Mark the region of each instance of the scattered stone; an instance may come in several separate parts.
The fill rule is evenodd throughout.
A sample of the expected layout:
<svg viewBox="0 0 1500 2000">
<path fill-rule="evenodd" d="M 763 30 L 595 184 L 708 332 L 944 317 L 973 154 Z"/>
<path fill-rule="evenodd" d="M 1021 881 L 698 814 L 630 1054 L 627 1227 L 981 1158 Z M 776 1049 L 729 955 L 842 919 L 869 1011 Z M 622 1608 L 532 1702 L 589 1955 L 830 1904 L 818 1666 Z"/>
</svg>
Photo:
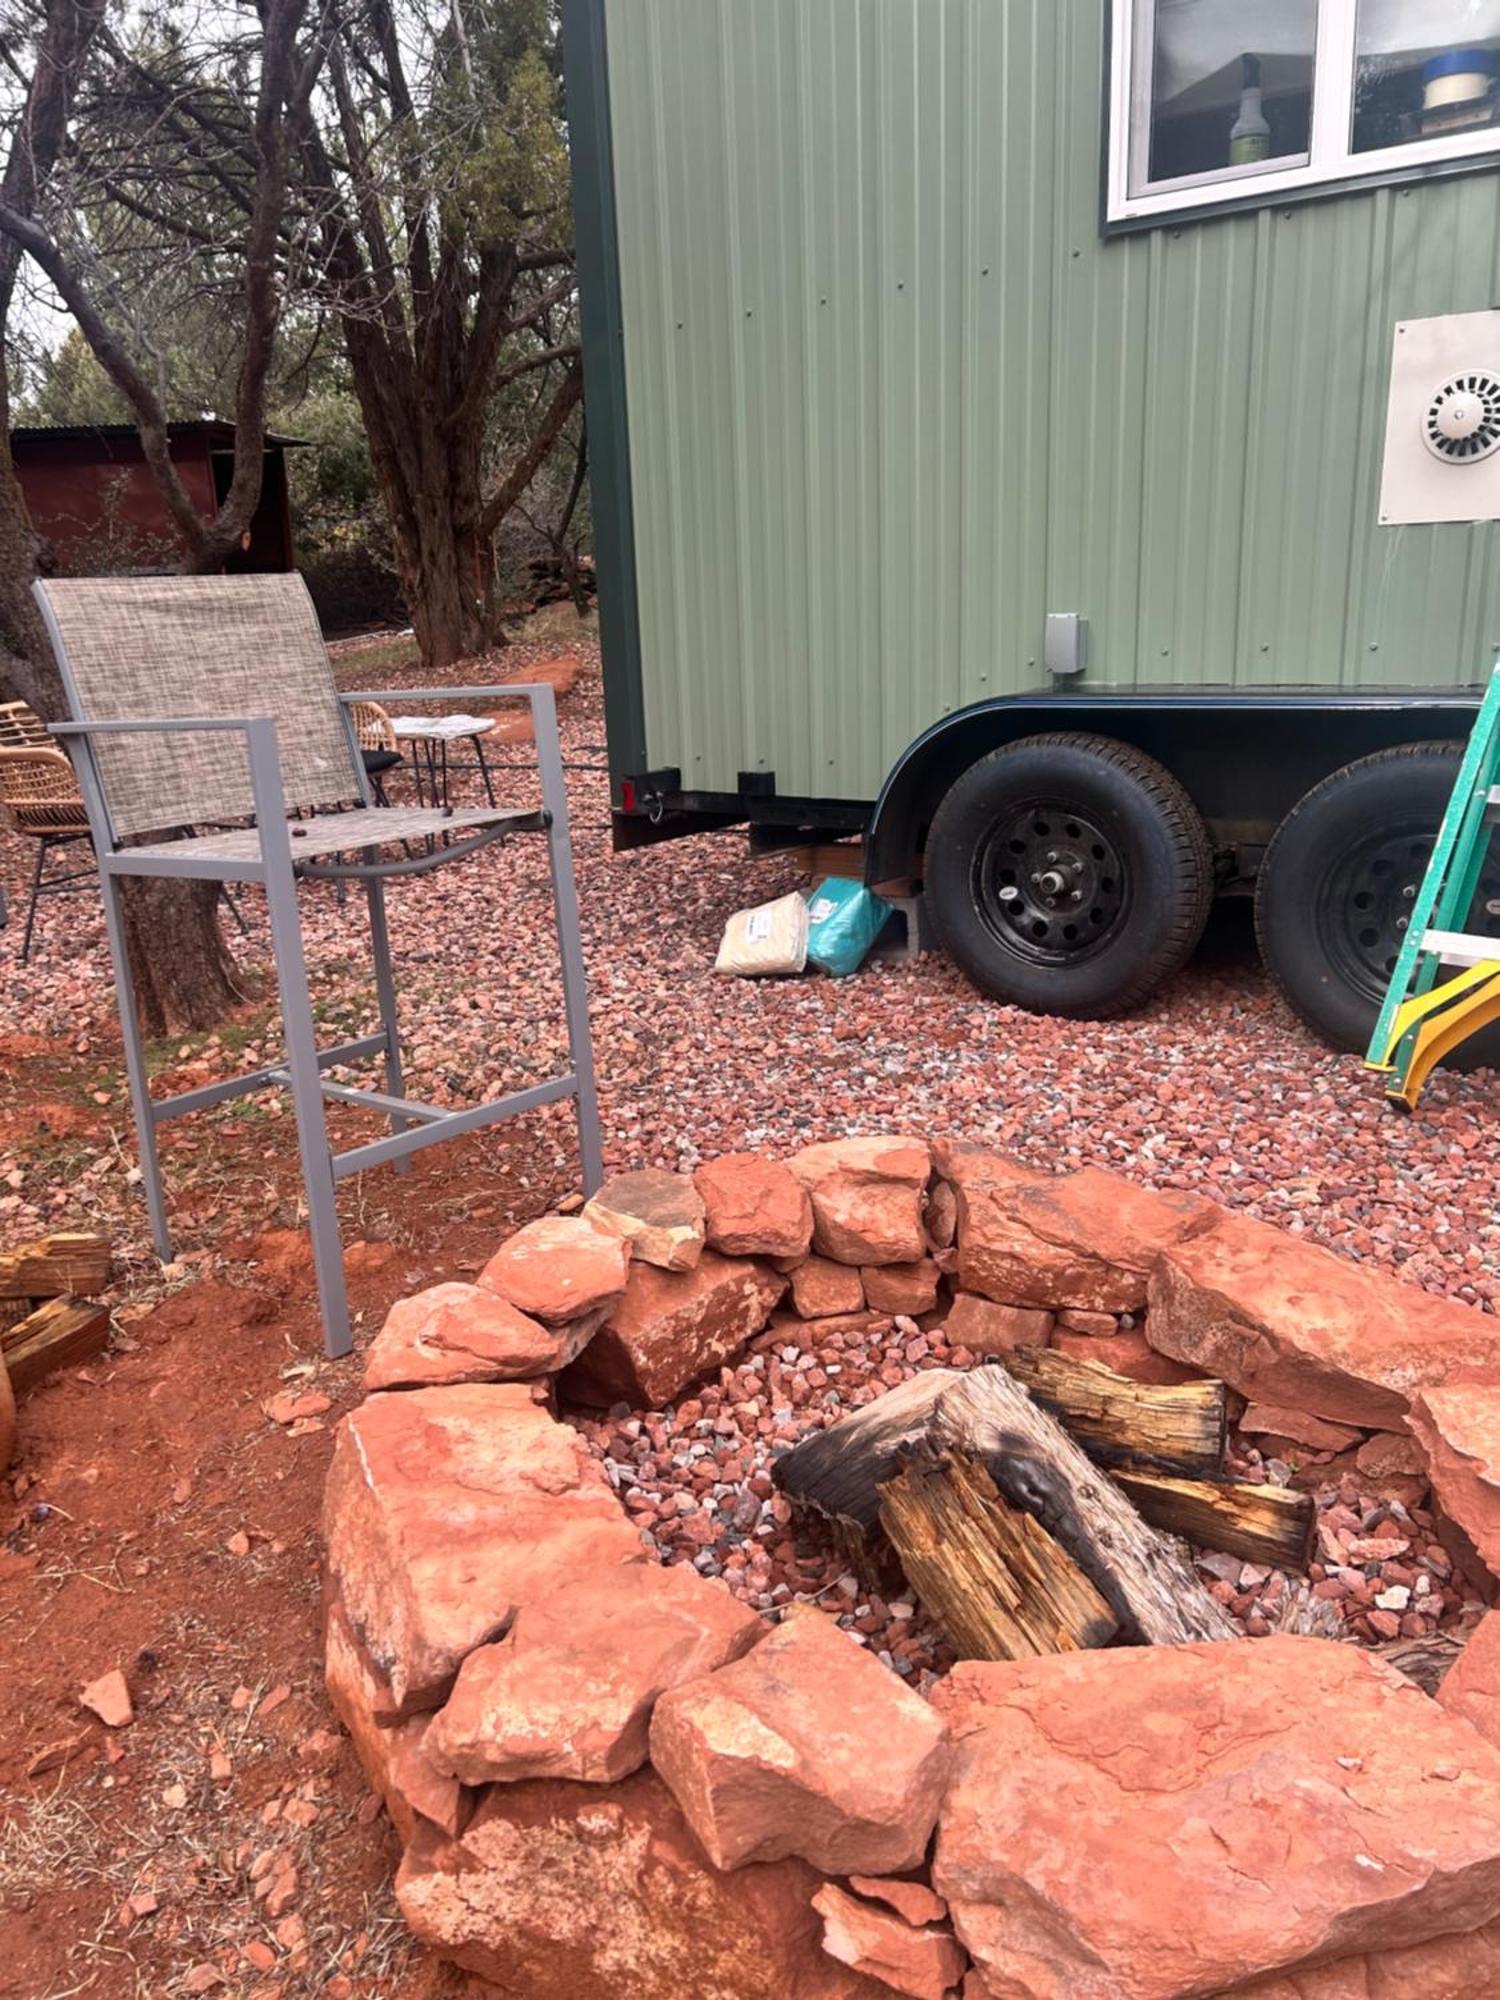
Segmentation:
<svg viewBox="0 0 1500 2000">
<path fill-rule="evenodd" d="M 1196 1195 L 1154 1193 L 1120 1177 L 1091 1167 L 1062 1177 L 1040 1173 L 978 1147 L 948 1141 L 934 1148 L 938 1169 L 955 1187 L 958 1221 L 958 1282 L 961 1288 L 1007 1304 L 1112 1314 L 1136 1310 L 1147 1302 L 1147 1276 L 1159 1252 L 1209 1227 L 1220 1211 Z"/>
<path fill-rule="evenodd" d="M 1360 1472 L 1371 1478 L 1426 1476 L 1427 1457 L 1415 1437 L 1391 1433 L 1378 1433 L 1361 1444 L 1355 1454 L 1355 1465 Z"/>
<path fill-rule="evenodd" d="M 1427 1388 L 1415 1398 L 1410 1415 L 1411 1427 L 1426 1456 L 1434 1494 L 1445 1516 L 1458 1526 L 1493 1575 L 1500 1576 L 1500 1384 L 1475 1381 L 1444 1388 Z"/>
<path fill-rule="evenodd" d="M 805 1147 L 787 1163 L 811 1198 L 814 1217 L 813 1247 L 824 1256 L 855 1266 L 912 1263 L 921 1260 L 927 1248 L 922 1223 L 923 1198 L 931 1169 L 931 1155 L 926 1143 L 905 1137 L 832 1141 Z"/>
<path fill-rule="evenodd" d="M 811 1898 L 820 1878 L 793 1858 L 728 1874 L 707 1867 L 678 1807 L 654 1773 L 642 1769 L 603 1797 L 571 1783 L 533 1782 L 488 1788 L 463 1836 L 455 1842 L 421 1826 L 401 1865 L 395 1890 L 402 1913 L 418 1938 L 446 1958 L 511 1994 L 571 2000 L 623 1993 L 654 2000 L 874 2000 L 868 1989 L 830 1985 Z"/>
<path fill-rule="evenodd" d="M 466 1654 L 501 1634 L 518 1608 L 582 1569 L 642 1560 L 639 1535 L 625 1520 L 603 1473 L 575 1432 L 540 1409 L 525 1384 L 456 1386 L 371 1396 L 338 1426 L 325 1496 L 324 1523 L 329 1573 L 352 1626 L 393 1695 L 397 1719 L 440 1704 Z"/>
<path fill-rule="evenodd" d="M 470 1784 L 538 1778 L 567 1778 L 611 1784 L 647 1761 L 649 1715 L 666 1689 L 710 1673 L 746 1652 L 767 1629 L 760 1617 L 690 1568 L 647 1566 L 599 1571 L 523 1608 L 503 1641 L 471 1652 L 426 1739 L 425 1751 L 438 1768 Z"/>
<path fill-rule="evenodd" d="M 954 1246 L 957 1229 L 957 1204 L 952 1184 L 946 1180 L 937 1179 L 929 1189 L 924 1219 L 928 1239 L 935 1250 L 944 1250 Z"/>
<path fill-rule="evenodd" d="M 690 1382 L 734 1356 L 765 1325 L 787 1282 L 754 1261 L 729 1259 L 706 1250 L 693 1272 L 669 1273 L 641 1263 L 633 1266 L 625 1293 L 580 1359 L 565 1374 L 559 1387 L 566 1398 L 603 1407 L 620 1400 L 639 1407 L 666 1403 Z"/>
<path fill-rule="evenodd" d="M 298 1392 L 289 1390 L 278 1393 L 263 1404 L 264 1413 L 270 1421 L 282 1425 L 292 1425 L 300 1421 L 320 1416 L 332 1408 L 332 1400 L 321 1392 L 309 1391 Z"/>
<path fill-rule="evenodd" d="M 289 1684 L 283 1682 L 276 1685 L 263 1696 L 257 1705 L 255 1711 L 257 1719 L 264 1719 L 268 1717 L 290 1699 L 292 1690 Z"/>
<path fill-rule="evenodd" d="M 943 2000 L 965 1973 L 969 1957 L 950 1932 L 930 1927 L 915 1928 L 898 1916 L 851 1896 L 832 1883 L 825 1883 L 813 1897 L 813 1905 L 823 1919 L 823 1949 L 839 1962 L 915 2000 Z"/>
<path fill-rule="evenodd" d="M 947 1903 L 924 1883 L 900 1878 L 882 1878 L 856 1874 L 849 1877 L 849 1887 L 860 1896 L 887 1904 L 910 1924 L 918 1927 L 944 1922 L 948 1915 Z"/>
<path fill-rule="evenodd" d="M 1270 1434 L 1315 1451 L 1340 1451 L 1361 1443 L 1363 1435 L 1360 1431 L 1324 1420 L 1296 1409 L 1251 1402 L 1238 1422 L 1240 1432 L 1253 1436 Z"/>
<path fill-rule="evenodd" d="M 225 1545 L 228 1552 L 237 1557 L 244 1557 L 249 1555 L 251 1547 L 250 1536 L 243 1530 L 239 1530 L 229 1537 Z"/>
<path fill-rule="evenodd" d="M 1422 1291 L 1368 1265 L 1356 1264 L 1281 1230 L 1236 1214 L 1223 1214 L 1211 1228 L 1163 1252 L 1152 1278 L 1146 1333 L 1154 1348 L 1221 1378 L 1250 1399 L 1307 1412 L 1343 1425 L 1401 1431 L 1413 1395 L 1475 1368 L 1500 1368 L 1500 1320 Z"/>
<path fill-rule="evenodd" d="M 1253 1646 L 1232 1642 L 1079 1654 L 1003 1665 L 963 1661 L 934 1694 L 958 1741 L 955 1775 L 943 1807 L 932 1879 L 991 1989 L 1019 1996 L 1086 1993 L 1155 2000 L 1218 1992 L 1311 1960 L 1423 1940 L 1494 1921 L 1500 1910 L 1500 1753 L 1370 1653 L 1317 1639 L 1270 1637 Z M 1122 1854 L 1150 1855 L 1150 1868 L 1121 1869 Z"/>
<path fill-rule="evenodd" d="M 690 1178 L 654 1168 L 612 1176 L 583 1208 L 584 1218 L 605 1232 L 620 1236 L 629 1246 L 633 1258 L 669 1271 L 679 1272 L 693 1269 L 702 1253 L 706 1236 L 706 1211 L 703 1199 Z"/>
<path fill-rule="evenodd" d="M 866 1292 L 859 1270 L 816 1255 L 810 1255 L 790 1273 L 792 1303 L 797 1314 L 805 1321 L 861 1312 L 866 1304 Z"/>
<path fill-rule="evenodd" d="M 78 1701 L 110 1729 L 124 1728 L 134 1721 L 133 1704 L 125 1677 L 119 1669 L 111 1669 L 83 1688 Z"/>
<path fill-rule="evenodd" d="M 1000 1304 L 972 1292 L 958 1292 L 945 1323 L 946 1336 L 953 1345 L 966 1347 L 973 1354 L 990 1355 L 1007 1352 L 1022 1346 L 1046 1346 L 1053 1335 L 1055 1316 L 1049 1310 Z"/>
<path fill-rule="evenodd" d="M 88 1739 L 86 1733 L 79 1733 L 49 1743 L 33 1754 L 25 1767 L 26 1778 L 34 1778 L 64 1767 L 85 1745 Z"/>
<path fill-rule="evenodd" d="M 936 1263 L 929 1257 L 915 1263 L 904 1265 L 865 1266 L 861 1273 L 866 1301 L 873 1310 L 894 1314 L 904 1314 L 914 1318 L 935 1309 L 938 1299 L 940 1274 Z"/>
<path fill-rule="evenodd" d="M 453 1836 L 461 1832 L 472 1798 L 453 1776 L 444 1774 L 424 1755 L 424 1744 L 434 1718 L 425 1714 L 392 1726 L 383 1726 L 381 1718 L 394 1705 L 391 1690 L 361 1647 L 340 1605 L 334 1600 L 327 1605 L 325 1624 L 325 1676 L 331 1704 L 347 1731 L 367 1780 L 383 1801 L 390 1819 L 404 1843 L 413 1839 L 419 1818 L 429 1820 Z"/>
<path fill-rule="evenodd" d="M 491 1288 L 473 1283 L 444 1283 L 395 1302 L 369 1350 L 363 1380 L 367 1392 L 458 1383 L 529 1379 L 559 1369 L 575 1358 L 599 1322 L 594 1314 L 548 1327 L 524 1313 Z"/>
<path fill-rule="evenodd" d="M 480 1273 L 479 1284 L 498 1293 L 523 1313 L 552 1325 L 560 1325 L 614 1304 L 625 1290 L 630 1261 L 628 1248 L 619 1236 L 602 1231 L 584 1218 L 549 1215 L 526 1225 L 507 1240 Z"/>
<path fill-rule="evenodd" d="M 693 1181 L 705 1205 L 707 1246 L 726 1255 L 800 1259 L 809 1252 L 813 1226 L 812 1204 L 806 1191 L 787 1165 L 745 1152 L 726 1155 L 697 1168 Z"/>
<path fill-rule="evenodd" d="M 796 1854 L 829 1872 L 889 1873 L 916 1867 L 923 1858 L 948 1771 L 951 1751 L 943 1724 L 932 1709 L 818 1611 L 798 1607 L 746 1656 L 714 1674 L 666 1693 L 656 1706 L 650 1733 L 651 1758 L 717 1869 Z"/>
</svg>

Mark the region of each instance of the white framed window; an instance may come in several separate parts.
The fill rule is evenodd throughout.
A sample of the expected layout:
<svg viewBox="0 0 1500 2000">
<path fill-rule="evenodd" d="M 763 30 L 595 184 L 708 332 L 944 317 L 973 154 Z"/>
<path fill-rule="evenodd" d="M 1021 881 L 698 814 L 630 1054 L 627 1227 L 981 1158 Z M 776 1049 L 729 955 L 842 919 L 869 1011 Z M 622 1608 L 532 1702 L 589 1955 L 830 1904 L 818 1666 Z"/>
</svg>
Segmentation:
<svg viewBox="0 0 1500 2000">
<path fill-rule="evenodd" d="M 1107 220 L 1116 223 L 1273 201 L 1294 192 L 1370 178 L 1417 177 L 1500 152 L 1500 0 L 1112 0 Z"/>
</svg>

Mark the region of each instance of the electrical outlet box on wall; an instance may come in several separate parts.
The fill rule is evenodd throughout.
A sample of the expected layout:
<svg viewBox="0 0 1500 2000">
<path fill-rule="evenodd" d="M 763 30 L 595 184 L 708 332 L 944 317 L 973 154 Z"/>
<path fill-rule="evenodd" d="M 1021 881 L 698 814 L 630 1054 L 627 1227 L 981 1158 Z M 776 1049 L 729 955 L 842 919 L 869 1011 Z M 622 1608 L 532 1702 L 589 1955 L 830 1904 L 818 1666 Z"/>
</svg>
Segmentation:
<svg viewBox="0 0 1500 2000">
<path fill-rule="evenodd" d="M 1500 310 L 1404 321 L 1395 330 L 1380 506 L 1381 525 L 1500 520 Z"/>
</svg>

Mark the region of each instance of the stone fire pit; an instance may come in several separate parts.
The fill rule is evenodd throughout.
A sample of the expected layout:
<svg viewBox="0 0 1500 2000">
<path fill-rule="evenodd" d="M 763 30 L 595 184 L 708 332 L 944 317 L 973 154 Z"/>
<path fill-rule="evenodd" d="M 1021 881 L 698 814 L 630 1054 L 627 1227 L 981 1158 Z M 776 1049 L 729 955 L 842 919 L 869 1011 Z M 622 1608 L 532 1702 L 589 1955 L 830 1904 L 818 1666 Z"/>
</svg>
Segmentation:
<svg viewBox="0 0 1500 2000">
<path fill-rule="evenodd" d="M 537 2000 L 944 2000 L 1188 2000 L 1441 2000 L 1500 1991 L 1500 1616 L 1480 1617 L 1500 1555 L 1500 1323 L 1187 1195 L 1156 1195 L 1096 1170 L 1050 1178 L 967 1146 L 899 1137 L 813 1145 L 786 1162 L 739 1154 L 680 1176 L 622 1175 L 580 1215 L 544 1217 L 504 1243 L 474 1284 L 446 1284 L 396 1305 L 367 1357 L 366 1401 L 340 1424 L 327 1492 L 327 1675 L 333 1699 L 404 1842 L 397 1897 L 416 1935 L 498 1991 Z M 1146 1383 L 1216 1377 L 1234 1392 L 1233 1472 L 1316 1491 L 1317 1530 L 1306 1579 L 1199 1550 L 1197 1574 L 1246 1639 L 959 1662 L 912 1596 L 883 1595 L 790 1508 L 771 1471 L 789 1448 L 931 1367 L 962 1371 L 1045 1345 Z M 1455 1655 L 1434 1699 L 1398 1668 L 1418 1657 L 1429 1687 Z M 1314 1613 L 1343 1640 L 1298 1636 Z"/>
</svg>

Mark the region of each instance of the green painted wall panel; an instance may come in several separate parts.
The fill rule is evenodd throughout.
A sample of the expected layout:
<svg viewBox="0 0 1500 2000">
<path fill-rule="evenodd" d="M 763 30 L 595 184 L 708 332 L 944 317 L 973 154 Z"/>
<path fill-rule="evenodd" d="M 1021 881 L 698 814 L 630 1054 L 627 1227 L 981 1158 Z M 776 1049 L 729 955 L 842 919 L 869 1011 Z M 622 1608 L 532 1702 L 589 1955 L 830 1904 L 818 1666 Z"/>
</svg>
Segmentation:
<svg viewBox="0 0 1500 2000">
<path fill-rule="evenodd" d="M 1500 294 L 1500 175 L 1488 174 L 1177 225 L 1106 242 L 1099 234 L 1103 0 L 606 0 L 645 715 L 651 765 L 679 765 L 688 788 L 733 790 L 740 770 L 774 770 L 781 793 L 868 799 L 904 745 L 936 718 L 974 700 L 1039 684 L 1044 613 L 1077 610 L 1090 618 L 1092 685 L 1447 685 L 1477 681 L 1500 634 L 1500 571 L 1494 526 L 1380 528 L 1376 520 L 1391 331 L 1398 318 L 1489 307 Z"/>
</svg>

